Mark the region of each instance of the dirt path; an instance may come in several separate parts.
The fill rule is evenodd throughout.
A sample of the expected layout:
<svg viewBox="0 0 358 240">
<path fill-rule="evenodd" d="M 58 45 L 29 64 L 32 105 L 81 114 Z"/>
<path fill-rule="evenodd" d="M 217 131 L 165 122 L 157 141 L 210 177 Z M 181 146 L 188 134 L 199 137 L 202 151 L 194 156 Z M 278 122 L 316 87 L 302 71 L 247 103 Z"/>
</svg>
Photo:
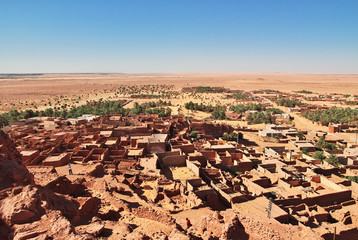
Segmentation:
<svg viewBox="0 0 358 240">
<path fill-rule="evenodd" d="M 279 109 L 286 113 L 290 114 L 290 116 L 294 118 L 293 123 L 294 123 L 294 127 L 302 131 L 312 130 L 317 131 L 321 130 L 322 131 L 328 131 L 328 127 L 322 126 L 314 123 L 310 120 L 303 117 L 296 113 L 290 112 L 289 112 L 287 107 L 282 106 L 278 106 L 275 102 L 271 101 L 270 101 L 273 105 L 274 107 Z"/>
</svg>

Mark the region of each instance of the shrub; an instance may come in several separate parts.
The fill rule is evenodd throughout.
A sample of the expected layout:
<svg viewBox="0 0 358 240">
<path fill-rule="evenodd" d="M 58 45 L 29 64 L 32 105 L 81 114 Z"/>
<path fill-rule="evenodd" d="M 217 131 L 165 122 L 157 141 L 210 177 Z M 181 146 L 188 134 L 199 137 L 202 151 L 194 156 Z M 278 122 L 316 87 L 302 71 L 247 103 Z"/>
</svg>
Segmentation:
<svg viewBox="0 0 358 240">
<path fill-rule="evenodd" d="M 316 151 L 313 155 L 313 156 L 315 159 L 324 160 L 326 158 L 323 153 L 323 151 Z"/>
<path fill-rule="evenodd" d="M 337 108 L 332 108 L 324 110 L 306 111 L 301 114 L 306 118 L 312 121 L 321 123 L 323 125 L 328 126 L 329 123 L 350 124 L 354 125 L 358 125 L 358 110 L 349 108 L 343 108 L 345 109 Z"/>
<path fill-rule="evenodd" d="M 228 134 L 226 132 L 222 137 L 224 140 L 229 141 L 236 141 L 237 139 L 237 133 L 233 132 Z"/>
<path fill-rule="evenodd" d="M 191 138 L 197 138 L 197 132 L 195 131 L 191 131 L 190 135 L 188 136 Z"/>
<path fill-rule="evenodd" d="M 333 154 L 329 156 L 326 160 L 328 163 L 334 166 L 338 166 L 340 164 L 338 159 L 336 155 Z"/>
</svg>

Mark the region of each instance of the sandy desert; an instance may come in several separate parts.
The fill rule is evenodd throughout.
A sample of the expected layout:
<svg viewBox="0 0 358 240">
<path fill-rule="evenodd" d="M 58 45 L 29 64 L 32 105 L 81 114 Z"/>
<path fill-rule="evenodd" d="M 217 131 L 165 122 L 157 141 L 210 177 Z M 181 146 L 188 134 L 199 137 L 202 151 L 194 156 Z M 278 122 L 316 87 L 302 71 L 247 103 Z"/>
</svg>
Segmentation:
<svg viewBox="0 0 358 240">
<path fill-rule="evenodd" d="M 116 89 L 121 85 L 161 84 L 174 85 L 178 91 L 183 87 L 202 86 L 212 86 L 223 87 L 238 90 L 248 90 L 271 89 L 287 92 L 302 90 L 308 90 L 318 93 L 333 93 L 354 94 L 358 93 L 358 74 L 306 74 L 284 73 L 194 73 L 187 74 L 55 74 L 23 75 L 0 75 L 0 110 L 7 110 L 19 108 L 26 109 L 25 105 L 19 107 L 19 102 L 37 102 L 43 100 L 50 100 L 60 95 L 75 98 L 82 95 L 87 95 L 89 99 L 97 99 L 106 95 L 105 92 L 109 92 Z"/>
</svg>

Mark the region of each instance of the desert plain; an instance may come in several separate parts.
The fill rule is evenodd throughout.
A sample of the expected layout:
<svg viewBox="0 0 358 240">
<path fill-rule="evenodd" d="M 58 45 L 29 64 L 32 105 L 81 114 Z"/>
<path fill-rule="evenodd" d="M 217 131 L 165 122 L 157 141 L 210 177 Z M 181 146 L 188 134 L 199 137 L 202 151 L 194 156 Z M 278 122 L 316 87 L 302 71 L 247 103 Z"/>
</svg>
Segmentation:
<svg viewBox="0 0 358 240">
<path fill-rule="evenodd" d="M 37 102 L 43 100 L 50 100 L 61 95 L 71 97 L 75 97 L 83 95 L 87 95 L 86 99 L 96 99 L 107 96 L 107 93 L 117 88 L 121 85 L 129 85 L 158 84 L 173 85 L 178 91 L 183 87 L 203 86 L 222 87 L 238 90 L 249 90 L 272 89 L 286 92 L 290 92 L 300 90 L 309 90 L 319 94 L 330 93 L 353 94 L 358 94 L 358 74 L 311 74 L 289 73 L 207 73 L 163 74 L 95 74 L 87 74 L 54 74 L 0 75 L 0 110 L 4 111 L 16 108 L 25 109 L 24 105 L 19 105 L 19 102 Z"/>
</svg>

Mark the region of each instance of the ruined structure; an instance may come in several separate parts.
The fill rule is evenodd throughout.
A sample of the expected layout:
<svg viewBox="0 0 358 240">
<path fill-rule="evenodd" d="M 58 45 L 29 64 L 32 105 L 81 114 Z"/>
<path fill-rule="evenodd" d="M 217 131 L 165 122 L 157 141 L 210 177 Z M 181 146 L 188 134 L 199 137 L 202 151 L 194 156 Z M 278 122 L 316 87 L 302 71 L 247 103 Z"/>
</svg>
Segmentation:
<svg viewBox="0 0 358 240">
<path fill-rule="evenodd" d="M 356 151 L 342 151 L 342 161 L 346 160 L 345 167 L 336 167 L 301 153 L 302 148 L 315 148 L 314 143 L 307 140 L 294 140 L 294 129 L 281 128 L 277 126 L 265 128 L 289 136 L 290 142 L 287 146 L 267 147 L 263 152 L 240 141 L 226 141 L 221 138 L 224 133 L 230 133 L 235 130 L 228 125 L 196 120 L 186 120 L 183 115 L 161 118 L 151 115 L 141 115 L 125 117 L 117 116 L 82 118 L 78 121 L 59 119 L 34 121 L 29 124 L 10 128 L 7 132 L 11 139 L 3 132 L 0 136 L 1 190 L 0 195 L 1 239 L 26 239 L 51 237 L 55 239 L 92 239 L 100 237 L 111 239 L 189 239 L 285 239 L 289 236 L 293 239 L 331 239 L 334 230 L 342 240 L 344 236 L 355 237 L 358 218 L 357 206 L 358 184 L 340 176 L 341 172 L 356 171 L 358 164 Z M 193 226 L 186 230 L 185 217 L 191 218 Z M 74 174 L 69 175 L 68 166 L 70 162 Z M 195 138 L 189 135 L 193 131 L 198 132 Z"/>
</svg>

